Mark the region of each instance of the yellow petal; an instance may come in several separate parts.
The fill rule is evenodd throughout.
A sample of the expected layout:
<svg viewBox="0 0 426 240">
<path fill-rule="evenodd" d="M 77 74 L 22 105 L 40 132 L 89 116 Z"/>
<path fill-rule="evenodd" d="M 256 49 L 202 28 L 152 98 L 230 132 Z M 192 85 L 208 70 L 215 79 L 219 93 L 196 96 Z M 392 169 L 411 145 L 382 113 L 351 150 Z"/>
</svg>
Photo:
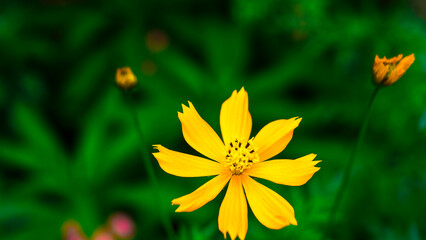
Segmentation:
<svg viewBox="0 0 426 240">
<path fill-rule="evenodd" d="M 210 125 L 201 118 L 191 102 L 189 102 L 189 107 L 182 105 L 183 109 L 183 113 L 178 112 L 178 116 L 181 122 L 183 134 L 186 141 L 190 146 L 202 154 L 214 160 L 221 162 L 224 160 L 225 155 L 225 151 L 224 144 L 214 130 L 210 126 Z"/>
<path fill-rule="evenodd" d="M 247 205 L 242 186 L 241 175 L 233 175 L 230 182 L 224 199 L 222 203 L 219 211 L 219 215 L 218 222 L 219 230 L 224 234 L 225 239 L 228 232 L 232 240 L 234 240 L 238 236 L 242 240 L 245 238 L 248 227 Z"/>
<path fill-rule="evenodd" d="M 215 198 L 220 192 L 229 180 L 232 175 L 230 171 L 223 171 L 221 174 L 215 177 L 191 193 L 181 197 L 173 200 L 172 203 L 174 205 L 180 205 L 176 210 L 176 212 L 190 212 L 196 210 Z"/>
<path fill-rule="evenodd" d="M 376 55 L 375 58 L 375 60 L 373 64 L 373 73 L 376 74 L 379 70 L 384 64 L 383 65 L 383 60 L 378 57 L 378 55 Z"/>
<path fill-rule="evenodd" d="M 290 224 L 297 225 L 297 222 L 294 215 L 294 210 L 292 206 L 283 198 L 278 194 L 270 189 L 252 179 L 252 178 L 242 173 L 242 180 L 244 188 L 248 201 L 253 213 L 259 221 L 265 226 L 272 229 L 280 229 Z"/>
<path fill-rule="evenodd" d="M 237 93 L 236 89 L 232 94 L 231 97 L 225 101 L 222 105 L 220 116 L 220 120 L 221 130 L 223 138 L 225 145 L 229 143 L 237 138 L 241 142 L 245 143 L 249 139 L 252 127 L 252 119 L 248 109 L 248 95 L 243 86 L 243 88 Z"/>
<path fill-rule="evenodd" d="M 393 71 L 392 70 L 387 81 L 387 84 L 390 85 L 399 80 L 409 67 L 411 66 L 415 59 L 414 54 L 412 54 L 410 55 L 405 57 L 398 63 Z"/>
<path fill-rule="evenodd" d="M 290 119 L 283 119 L 274 121 L 268 124 L 260 130 L 256 136 L 253 141 L 255 145 L 259 148 L 257 152 L 259 154 L 260 162 L 271 158 L 283 151 L 287 145 L 290 141 L 292 137 L 294 129 L 300 124 L 301 118 L 292 118 Z"/>
<path fill-rule="evenodd" d="M 317 156 L 314 154 L 310 154 L 303 157 L 299 158 L 295 160 L 273 160 L 261 162 L 255 164 L 249 169 L 245 170 L 245 173 L 253 177 L 262 178 L 280 184 L 288 185 L 293 186 L 299 186 L 305 184 L 320 168 L 315 166 L 319 161 L 312 161 Z"/>
<path fill-rule="evenodd" d="M 402 59 L 403 55 L 404 54 L 400 54 L 397 56 L 393 57 L 389 59 L 388 60 L 385 56 L 383 59 L 383 62 L 386 64 L 395 64 Z"/>
<path fill-rule="evenodd" d="M 389 69 L 389 65 L 384 65 L 383 63 L 379 64 L 381 65 L 373 66 L 373 75 L 375 83 L 380 84 L 381 84 L 383 80 L 387 74 L 390 70 Z"/>
<path fill-rule="evenodd" d="M 204 158 L 192 155 L 178 152 L 168 149 L 160 145 L 154 145 L 154 147 L 160 152 L 152 153 L 157 160 L 161 168 L 166 172 L 170 174 L 182 177 L 193 177 L 208 176 L 217 175 L 221 173 L 225 169 L 223 165 L 214 161 L 209 160 Z"/>
<path fill-rule="evenodd" d="M 404 57 L 397 65 L 396 70 L 398 70 L 403 74 L 412 64 L 415 60 L 414 53 L 408 56 Z"/>
</svg>

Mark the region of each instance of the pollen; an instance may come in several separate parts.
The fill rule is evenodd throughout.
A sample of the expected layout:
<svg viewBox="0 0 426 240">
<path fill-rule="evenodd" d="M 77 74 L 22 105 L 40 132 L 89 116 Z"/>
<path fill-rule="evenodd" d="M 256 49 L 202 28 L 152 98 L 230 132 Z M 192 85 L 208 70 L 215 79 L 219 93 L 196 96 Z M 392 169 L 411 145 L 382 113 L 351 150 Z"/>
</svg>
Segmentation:
<svg viewBox="0 0 426 240">
<path fill-rule="evenodd" d="M 244 143 L 236 139 L 230 142 L 226 147 L 226 164 L 230 169 L 232 173 L 236 175 L 240 175 L 245 169 L 251 168 L 253 164 L 259 162 L 259 156 L 257 153 L 258 148 L 253 144 L 253 138 Z"/>
</svg>

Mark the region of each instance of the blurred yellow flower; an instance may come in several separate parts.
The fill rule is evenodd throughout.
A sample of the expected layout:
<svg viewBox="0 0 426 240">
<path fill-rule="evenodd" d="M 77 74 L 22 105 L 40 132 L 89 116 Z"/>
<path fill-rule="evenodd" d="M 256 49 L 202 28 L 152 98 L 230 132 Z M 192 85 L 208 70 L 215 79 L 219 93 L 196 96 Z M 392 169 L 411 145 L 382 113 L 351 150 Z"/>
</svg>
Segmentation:
<svg viewBox="0 0 426 240">
<path fill-rule="evenodd" d="M 100 228 L 96 229 L 91 238 L 91 240 L 114 240 L 116 239 L 113 234 L 114 233 L 111 233 L 109 229 L 102 227 L 98 227 Z"/>
<path fill-rule="evenodd" d="M 373 72 L 374 82 L 380 85 L 387 86 L 391 85 L 397 81 L 405 72 L 411 65 L 415 59 L 414 54 L 412 54 L 403 58 L 402 54 L 397 55 L 399 56 L 388 59 L 385 57 L 381 59 L 376 54 L 375 60 L 373 66 Z"/>
<path fill-rule="evenodd" d="M 87 240 L 87 238 L 83 231 L 82 231 L 81 227 L 79 223 L 73 220 L 67 220 L 62 226 L 61 233 L 62 231 L 62 239 L 65 240 Z"/>
<path fill-rule="evenodd" d="M 316 155 L 310 154 L 295 160 L 275 160 L 265 161 L 282 152 L 292 138 L 293 132 L 300 122 L 301 118 L 282 119 L 269 123 L 253 138 L 249 138 L 252 127 L 252 119 L 248 109 L 248 93 L 242 88 L 239 92 L 234 91 L 231 97 L 223 103 L 220 114 L 220 122 L 223 142 L 211 127 L 198 114 L 190 101 L 188 107 L 183 105 L 183 113 L 177 112 L 182 125 L 183 136 L 188 144 L 209 159 L 170 150 L 160 145 L 153 145 L 159 151 L 153 154 L 164 171 L 170 174 L 182 177 L 197 177 L 218 175 L 191 193 L 173 200 L 172 204 L 179 205 L 175 212 L 191 212 L 201 207 L 216 197 L 229 181 L 227 192 L 219 210 L 218 225 L 225 238 L 228 232 L 233 240 L 238 236 L 241 240 L 245 238 L 248 226 L 248 222 L 246 197 L 251 208 L 257 219 L 265 226 L 272 229 L 280 229 L 290 224 L 297 225 L 293 207 L 283 198 L 275 192 L 254 180 L 253 177 L 262 178 L 279 184 L 298 186 L 305 184 L 319 168 L 314 166 L 320 161 L 313 161 Z"/>
<path fill-rule="evenodd" d="M 137 79 L 135 75 L 133 74 L 132 70 L 128 67 L 121 67 L 123 68 L 118 68 L 116 72 L 116 83 L 120 88 L 124 89 L 128 89 L 134 87 L 137 83 Z"/>
</svg>

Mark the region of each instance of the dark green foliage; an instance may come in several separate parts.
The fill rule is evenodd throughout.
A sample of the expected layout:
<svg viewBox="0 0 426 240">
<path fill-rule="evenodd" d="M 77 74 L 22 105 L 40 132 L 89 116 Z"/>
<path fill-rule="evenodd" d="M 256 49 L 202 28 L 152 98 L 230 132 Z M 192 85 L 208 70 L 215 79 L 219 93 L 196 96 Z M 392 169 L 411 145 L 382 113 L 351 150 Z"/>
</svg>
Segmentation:
<svg viewBox="0 0 426 240">
<path fill-rule="evenodd" d="M 0 4 L 0 194 L 0 239 L 16 240 L 33 239 L 59 239 L 61 226 L 68 219 L 79 221 L 88 236 L 115 211 L 124 211 L 131 215 L 137 226 L 136 239 L 161 239 L 167 237 L 161 214 L 169 215 L 177 239 L 223 239 L 217 227 L 217 218 L 223 192 L 212 202 L 192 213 L 175 213 L 171 200 L 191 192 L 210 178 L 187 179 L 172 176 L 162 171 L 152 155 L 149 160 L 153 165 L 160 189 L 156 189 L 148 177 L 140 149 L 145 148 L 152 152 L 151 144 L 161 144 L 171 149 L 196 154 L 184 141 L 176 111 L 181 111 L 181 103 L 192 102 L 202 117 L 220 134 L 219 117 L 220 107 L 233 91 L 244 86 L 249 95 L 254 135 L 266 124 L 279 118 L 304 117 L 291 142 L 277 158 L 295 158 L 311 153 L 317 153 L 321 169 L 304 187 L 288 187 L 261 181 L 287 199 L 294 207 L 299 225 L 276 231 L 262 226 L 250 211 L 247 239 L 320 239 L 325 232 L 329 210 L 358 131 L 369 98 L 373 91 L 371 80 L 372 63 L 375 55 L 391 57 L 401 53 L 405 55 L 415 53 L 416 62 L 396 84 L 380 91 L 374 104 L 366 138 L 355 162 L 354 171 L 337 217 L 338 221 L 330 236 L 337 239 L 424 239 L 426 235 L 426 149 L 426 50 L 425 5 L 421 0 L 401 1 L 274 1 L 270 0 L 196 1 L 167 1 L 163 0 L 127 1 L 38 0 L 30 2 L 4 1 Z M 114 84 L 115 69 L 130 65 L 139 81 L 131 102 Z M 153 51 L 147 46 L 146 35 L 156 29 L 163 31 L 168 40 L 165 51 Z M 134 104 L 147 145 L 141 145 L 129 104 Z"/>
</svg>

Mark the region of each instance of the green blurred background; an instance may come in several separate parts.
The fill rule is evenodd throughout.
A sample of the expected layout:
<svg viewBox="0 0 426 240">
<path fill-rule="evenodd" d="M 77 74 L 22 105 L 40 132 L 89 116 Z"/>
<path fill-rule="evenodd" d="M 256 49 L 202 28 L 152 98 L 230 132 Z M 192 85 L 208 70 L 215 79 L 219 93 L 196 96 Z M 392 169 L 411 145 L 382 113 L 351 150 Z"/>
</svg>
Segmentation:
<svg viewBox="0 0 426 240">
<path fill-rule="evenodd" d="M 381 57 L 415 53 L 416 61 L 397 84 L 380 91 L 374 104 L 367 135 L 356 160 L 352 177 L 337 216 L 337 224 L 327 235 L 334 239 L 426 239 L 426 3 L 422 0 L 401 1 L 381 0 L 340 1 L 334 0 L 297 0 L 167 1 L 163 0 L 117 1 L 52 0 L 20 1 L 5 0 L 0 6 L 0 239 L 61 239 L 61 224 L 70 218 L 78 221 L 87 235 L 105 223 L 108 216 L 115 211 L 127 212 L 135 222 L 137 229 L 136 239 L 167 239 L 161 216 L 169 216 L 176 239 L 224 239 L 217 227 L 217 218 L 224 191 L 212 202 L 192 213 L 175 213 L 170 200 L 192 192 L 210 178 L 178 178 L 162 171 L 153 157 L 148 160 L 152 163 L 159 187 L 150 182 L 140 149 L 153 152 L 151 144 L 161 144 L 171 149 L 196 154 L 183 139 L 177 113 L 181 108 L 180 104 L 190 100 L 205 120 L 220 134 L 219 115 L 221 105 L 235 89 L 245 87 L 249 95 L 254 134 L 270 121 L 298 116 L 304 117 L 288 147 L 277 158 L 295 158 L 311 153 L 319 154 L 321 170 L 303 187 L 288 187 L 261 181 L 284 197 L 293 205 L 299 225 L 271 231 L 260 224 L 249 210 L 248 239 L 320 239 L 327 229 L 327 218 L 370 96 L 374 88 L 371 82 L 372 63 L 376 54 Z M 145 144 L 141 143 L 136 126 L 132 119 L 132 105 L 114 82 L 116 68 L 130 66 L 140 82 L 133 94 L 133 105 L 143 132 Z"/>
</svg>

